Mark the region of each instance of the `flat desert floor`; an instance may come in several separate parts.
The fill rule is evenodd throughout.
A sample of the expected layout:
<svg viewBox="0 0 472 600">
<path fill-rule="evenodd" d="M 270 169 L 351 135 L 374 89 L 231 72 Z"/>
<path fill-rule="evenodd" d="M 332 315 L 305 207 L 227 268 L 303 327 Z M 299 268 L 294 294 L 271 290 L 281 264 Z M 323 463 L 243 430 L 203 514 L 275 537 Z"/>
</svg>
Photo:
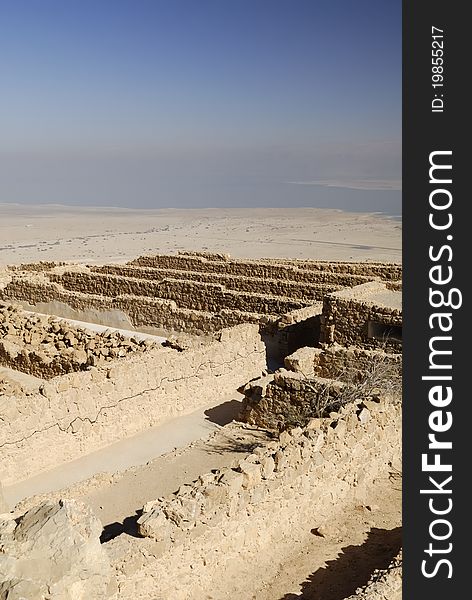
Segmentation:
<svg viewBox="0 0 472 600">
<path fill-rule="evenodd" d="M 307 208 L 279 209 L 262 208 L 244 209 L 176 209 L 142 210 L 111 208 L 86 208 L 54 206 L 27 206 L 0 204 L 0 265 L 43 260 L 86 262 L 124 262 L 143 254 L 156 253 L 172 253 L 183 250 L 221 252 L 243 258 L 287 258 L 333 260 L 346 260 L 401 261 L 401 221 L 379 214 L 351 213 L 338 210 Z"/>
</svg>

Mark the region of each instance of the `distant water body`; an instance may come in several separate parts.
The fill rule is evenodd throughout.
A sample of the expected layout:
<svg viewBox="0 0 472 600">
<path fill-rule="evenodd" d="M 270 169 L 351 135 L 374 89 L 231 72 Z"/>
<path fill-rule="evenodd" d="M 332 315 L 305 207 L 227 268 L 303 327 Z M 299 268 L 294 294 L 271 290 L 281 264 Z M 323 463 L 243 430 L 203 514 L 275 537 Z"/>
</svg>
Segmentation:
<svg viewBox="0 0 472 600">
<path fill-rule="evenodd" d="M 189 182 L 175 182 L 161 190 L 156 200 L 142 199 L 136 198 L 136 202 L 131 205 L 125 201 L 121 206 L 140 208 L 248 208 L 252 207 L 265 208 L 294 208 L 303 207 L 337 209 L 350 212 L 379 213 L 398 218 L 402 213 L 402 193 L 397 190 L 364 190 L 316 185 L 296 185 L 283 183 L 255 182 L 229 184 L 221 183 L 193 185 Z"/>
<path fill-rule="evenodd" d="M 341 210 L 351 212 L 378 213 L 401 220 L 402 210 L 402 195 L 400 190 L 365 190 L 317 185 L 297 185 L 282 183 L 257 182 L 228 184 L 219 182 L 213 184 L 185 181 L 161 182 L 152 190 L 146 188 L 127 190 L 127 188 L 103 190 L 99 193 L 91 189 L 77 189 L 66 196 L 51 193 L 45 198 L 36 197 L 18 201 L 25 204 L 55 204 L 73 206 L 115 207 L 137 209 L 188 208 L 192 209 L 207 208 L 295 208 L 305 207 Z M 9 202 L 9 200 L 0 198 L 0 202 Z"/>
</svg>

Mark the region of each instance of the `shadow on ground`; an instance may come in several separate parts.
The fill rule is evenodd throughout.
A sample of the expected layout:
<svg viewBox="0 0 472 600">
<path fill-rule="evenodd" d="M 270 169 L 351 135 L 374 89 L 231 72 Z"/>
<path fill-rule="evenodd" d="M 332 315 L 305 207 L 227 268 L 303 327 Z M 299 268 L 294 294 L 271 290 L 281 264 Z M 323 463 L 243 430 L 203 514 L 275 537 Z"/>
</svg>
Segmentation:
<svg viewBox="0 0 472 600">
<path fill-rule="evenodd" d="M 100 537 L 100 542 L 105 543 L 115 538 L 124 533 L 133 537 L 143 537 L 138 532 L 137 521 L 142 514 L 142 510 L 138 510 L 134 515 L 125 518 L 122 523 L 118 522 L 111 523 L 105 526 Z"/>
<path fill-rule="evenodd" d="M 358 546 L 348 546 L 343 548 L 338 558 L 327 563 L 326 567 L 320 568 L 309 576 L 308 580 L 302 583 L 300 594 L 288 593 L 279 600 L 342 600 L 355 593 L 356 589 L 367 584 L 372 574 L 375 569 L 386 569 L 392 560 L 398 553 L 401 547 L 401 527 L 389 530 L 375 528 L 371 529 L 365 542 Z"/>
<path fill-rule="evenodd" d="M 204 411 L 204 413 L 208 420 L 221 426 L 224 426 L 237 419 L 242 407 L 242 403 L 240 401 L 233 399 L 234 400 L 227 401 L 217 406 L 211 408 Z"/>
</svg>

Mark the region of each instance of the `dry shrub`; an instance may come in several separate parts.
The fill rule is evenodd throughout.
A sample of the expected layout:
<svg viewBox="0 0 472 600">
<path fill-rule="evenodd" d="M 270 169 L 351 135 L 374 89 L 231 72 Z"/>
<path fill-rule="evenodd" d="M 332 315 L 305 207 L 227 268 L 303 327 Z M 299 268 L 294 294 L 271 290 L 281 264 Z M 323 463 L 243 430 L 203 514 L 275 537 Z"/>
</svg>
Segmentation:
<svg viewBox="0 0 472 600">
<path fill-rule="evenodd" d="M 321 384 L 307 377 L 304 382 L 304 386 L 308 389 L 306 396 L 310 403 L 314 417 L 323 417 L 347 404 L 369 398 L 376 399 L 381 397 L 389 400 L 394 403 L 400 403 L 402 398 L 402 366 L 401 361 L 395 361 L 387 354 L 379 354 L 373 358 L 367 369 L 360 370 L 351 365 L 337 371 L 331 381 Z M 343 390 L 339 393 L 333 393 L 338 382 L 344 384 Z"/>
</svg>

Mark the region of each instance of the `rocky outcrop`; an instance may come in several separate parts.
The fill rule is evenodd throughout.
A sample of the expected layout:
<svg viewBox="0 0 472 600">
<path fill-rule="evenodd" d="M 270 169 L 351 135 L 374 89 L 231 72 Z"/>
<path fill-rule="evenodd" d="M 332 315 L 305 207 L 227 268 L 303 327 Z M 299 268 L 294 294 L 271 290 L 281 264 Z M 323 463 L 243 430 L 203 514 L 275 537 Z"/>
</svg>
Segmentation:
<svg viewBox="0 0 472 600">
<path fill-rule="evenodd" d="M 0 519 L 0 600 L 98 600 L 106 597 L 113 591 L 110 585 L 111 577 L 111 570 L 108 558 L 100 543 L 99 539 L 102 529 L 101 523 L 87 506 L 74 500 L 61 500 L 57 502 L 45 501 L 16 519 L 6 516 Z"/>
</svg>

